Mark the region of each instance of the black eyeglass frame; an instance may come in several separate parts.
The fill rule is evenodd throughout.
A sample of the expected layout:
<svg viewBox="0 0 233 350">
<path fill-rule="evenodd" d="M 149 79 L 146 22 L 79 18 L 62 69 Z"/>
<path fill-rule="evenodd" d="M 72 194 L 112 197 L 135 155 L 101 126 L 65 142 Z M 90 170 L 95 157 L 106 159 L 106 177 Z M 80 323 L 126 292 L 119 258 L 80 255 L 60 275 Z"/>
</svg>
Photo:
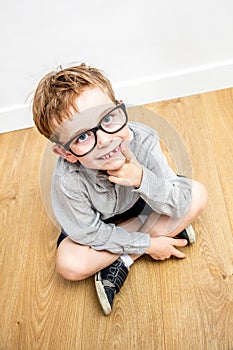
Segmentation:
<svg viewBox="0 0 233 350">
<path fill-rule="evenodd" d="M 79 134 L 75 136 L 70 140 L 67 143 L 63 144 L 59 142 L 57 142 L 55 143 L 63 147 L 72 154 L 77 157 L 83 157 L 90 153 L 96 146 L 97 142 L 97 136 L 96 134 L 98 130 L 101 130 L 108 134 L 113 134 L 118 132 L 124 128 L 128 121 L 128 117 L 125 104 L 123 103 L 117 105 L 103 116 L 97 126 L 91 129 L 84 131 Z M 85 133 L 89 133 L 87 132 L 93 132 L 95 138 L 95 142 L 93 146 L 89 151 L 84 154 L 80 155 L 76 154 L 70 147 L 70 145 L 73 141 L 75 139 L 79 137 Z M 124 113 L 126 118 L 125 122 L 118 130 L 111 132 L 107 131 L 103 128 L 101 124 L 104 119 L 105 118 L 115 110 L 119 108 L 123 110 Z"/>
</svg>

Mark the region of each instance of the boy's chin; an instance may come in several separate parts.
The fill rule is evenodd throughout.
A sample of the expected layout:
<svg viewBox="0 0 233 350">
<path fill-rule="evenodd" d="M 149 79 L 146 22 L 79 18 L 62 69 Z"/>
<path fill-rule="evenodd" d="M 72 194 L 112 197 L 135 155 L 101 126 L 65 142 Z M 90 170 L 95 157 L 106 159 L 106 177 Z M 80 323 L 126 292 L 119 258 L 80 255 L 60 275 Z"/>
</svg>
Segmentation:
<svg viewBox="0 0 233 350">
<path fill-rule="evenodd" d="M 104 170 L 108 171 L 109 170 L 114 171 L 112 170 L 117 170 L 125 163 L 125 159 L 117 159 L 109 161 L 102 165 L 100 170 Z"/>
</svg>

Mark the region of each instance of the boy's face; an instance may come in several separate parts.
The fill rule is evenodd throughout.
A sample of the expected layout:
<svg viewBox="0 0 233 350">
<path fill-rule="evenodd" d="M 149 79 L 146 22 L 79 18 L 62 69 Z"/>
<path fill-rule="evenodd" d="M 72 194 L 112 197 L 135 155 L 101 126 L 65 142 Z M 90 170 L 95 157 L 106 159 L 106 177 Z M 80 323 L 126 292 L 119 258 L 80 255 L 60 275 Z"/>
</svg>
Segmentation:
<svg viewBox="0 0 233 350">
<path fill-rule="evenodd" d="M 97 143 L 94 149 L 89 153 L 82 157 L 76 157 L 76 156 L 57 145 L 53 147 L 54 152 L 58 154 L 69 161 L 74 163 L 78 161 L 86 167 L 99 170 L 115 170 L 120 168 L 125 162 L 125 158 L 121 151 L 122 142 L 129 143 L 130 135 L 128 126 L 126 125 L 123 129 L 110 135 L 102 130 L 97 130 L 96 134 L 97 138 Z M 59 129 L 59 136 L 60 142 L 64 144 L 70 140 L 73 136 L 93 128 L 97 126 L 105 114 L 115 106 L 107 93 L 96 87 L 97 88 L 89 88 L 84 91 L 82 95 L 77 98 L 76 103 L 79 112 L 74 114 L 73 118 L 65 121 Z"/>
</svg>

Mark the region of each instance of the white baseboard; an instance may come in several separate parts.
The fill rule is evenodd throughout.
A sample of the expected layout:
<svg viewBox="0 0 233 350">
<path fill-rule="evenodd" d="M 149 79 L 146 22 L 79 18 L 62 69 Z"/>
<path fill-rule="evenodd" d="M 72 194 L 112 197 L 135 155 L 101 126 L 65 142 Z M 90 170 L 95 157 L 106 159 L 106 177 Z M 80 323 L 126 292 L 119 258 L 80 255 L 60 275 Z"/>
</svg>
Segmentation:
<svg viewBox="0 0 233 350">
<path fill-rule="evenodd" d="M 207 92 L 233 87 L 233 60 L 221 64 L 200 66 L 194 69 L 178 71 L 174 73 L 147 77 L 140 79 L 122 82 L 113 85 L 117 98 L 121 99 L 127 103 L 127 104 L 138 105 L 161 101 Z"/>
<path fill-rule="evenodd" d="M 181 97 L 211 91 L 218 90 L 226 88 L 233 87 L 233 61 L 229 61 L 224 63 L 212 65 L 201 66 L 194 69 L 180 71 L 165 75 L 166 74 L 141 78 L 133 80 L 116 83 L 113 83 L 113 87 L 116 93 L 116 97 L 125 101 L 126 105 L 139 105 Z M 30 105 L 21 105 L 6 109 L 0 109 L 0 133 L 12 131 L 27 128 L 34 126 Z"/>
<path fill-rule="evenodd" d="M 5 109 L 0 110 L 0 133 L 3 133 L 22 129 L 32 127 L 34 126 L 30 105 L 18 105 L 13 108 Z"/>
</svg>

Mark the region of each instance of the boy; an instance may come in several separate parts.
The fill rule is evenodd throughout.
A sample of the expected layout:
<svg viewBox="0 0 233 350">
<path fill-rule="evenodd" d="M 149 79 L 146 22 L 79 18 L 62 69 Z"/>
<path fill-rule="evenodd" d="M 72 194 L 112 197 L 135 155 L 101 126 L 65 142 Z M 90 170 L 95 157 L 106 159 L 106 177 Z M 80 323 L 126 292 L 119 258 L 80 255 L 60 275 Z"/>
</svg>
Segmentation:
<svg viewBox="0 0 233 350">
<path fill-rule="evenodd" d="M 94 275 L 97 294 L 104 313 L 108 316 L 112 309 L 115 294 L 119 292 L 127 276 L 130 267 L 139 256 L 149 254 L 154 260 L 163 260 L 171 257 L 184 258 L 185 254 L 177 249 L 195 241 L 195 234 L 190 224 L 203 210 L 207 201 L 207 194 L 204 186 L 197 182 L 175 174 L 168 165 L 161 151 L 157 134 L 150 128 L 137 123 L 128 123 L 127 113 L 124 104 L 116 100 L 112 87 L 108 79 L 97 69 L 82 65 L 47 74 L 40 82 L 34 95 L 33 108 L 34 121 L 39 131 L 54 143 L 53 150 L 59 157 L 54 172 L 51 191 L 51 198 L 54 212 L 63 229 L 59 237 L 56 263 L 58 272 L 66 279 L 78 281 Z M 146 209 L 150 211 L 146 218 L 139 215 Z"/>
</svg>

